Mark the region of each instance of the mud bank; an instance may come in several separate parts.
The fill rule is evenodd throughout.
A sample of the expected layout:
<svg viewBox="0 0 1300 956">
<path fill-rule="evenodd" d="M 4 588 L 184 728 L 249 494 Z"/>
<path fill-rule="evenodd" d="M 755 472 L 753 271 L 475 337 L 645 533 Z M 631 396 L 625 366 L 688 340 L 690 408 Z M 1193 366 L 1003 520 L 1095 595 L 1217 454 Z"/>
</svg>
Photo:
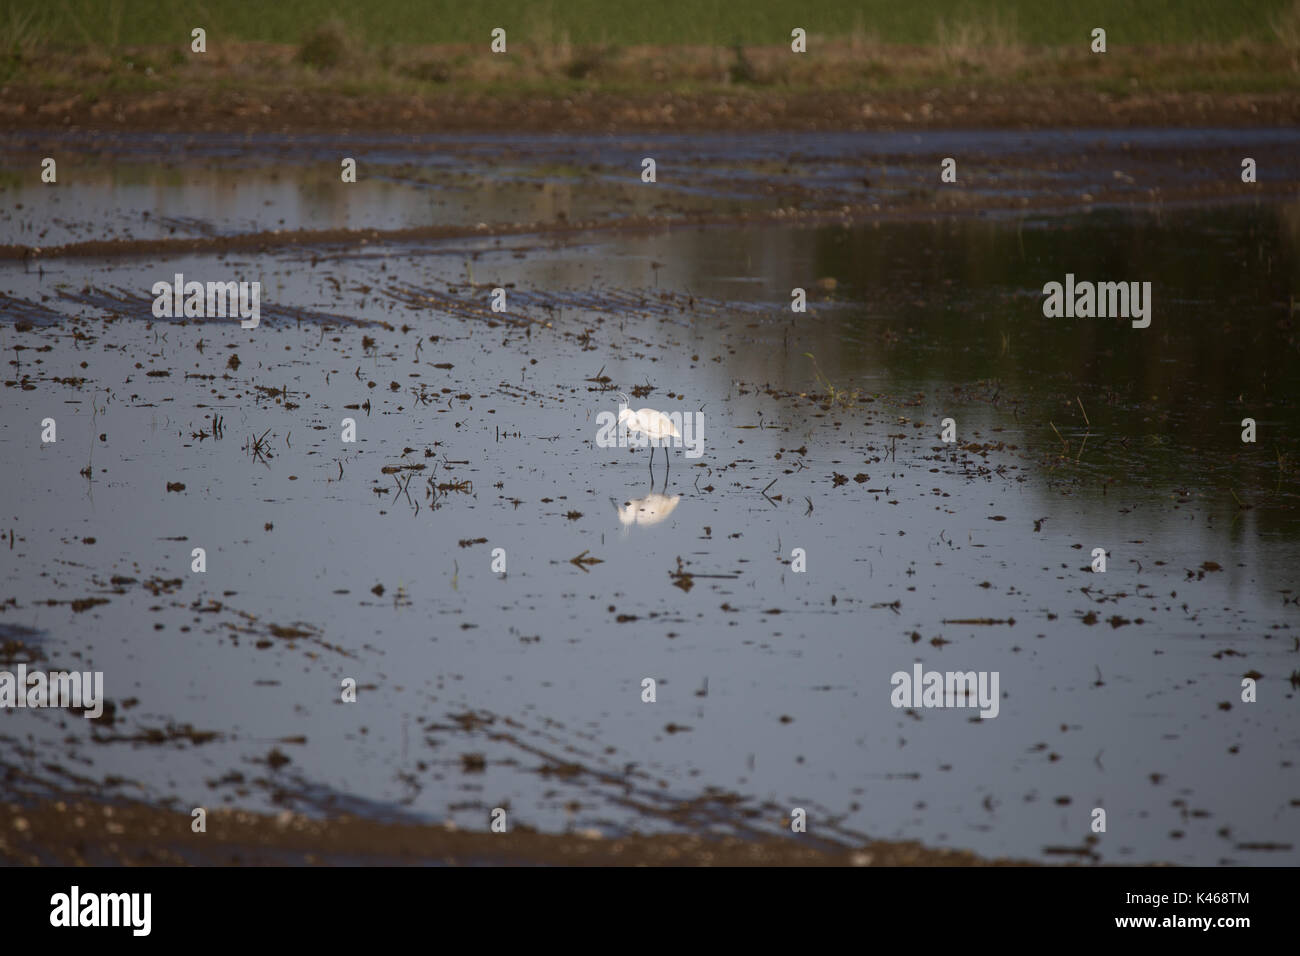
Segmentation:
<svg viewBox="0 0 1300 956">
<path fill-rule="evenodd" d="M 546 834 L 523 830 L 502 834 L 468 832 L 437 825 L 387 824 L 351 817 L 320 821 L 286 811 L 277 816 L 221 809 L 208 816 L 206 833 L 193 833 L 191 815 L 137 804 L 118 805 L 57 801 L 34 806 L 0 804 L 0 865 L 390 865 L 735 866 L 950 866 L 1033 865 L 1014 861 L 984 861 L 970 853 L 930 849 L 910 842 L 873 842 L 854 847 L 814 848 L 792 840 L 766 839 L 756 841 L 672 834 L 607 838 L 598 833 Z"/>
<path fill-rule="evenodd" d="M 1155 92 L 1123 94 L 1067 87 L 978 90 L 964 87 L 874 92 L 623 93 L 587 91 L 561 94 L 467 92 L 352 96 L 329 90 L 251 91 L 220 89 L 106 93 L 94 96 L 64 89 L 6 88 L 0 99 L 0 132 L 40 127 L 97 130 L 307 132 L 405 131 L 413 134 L 464 131 L 544 132 L 789 131 L 1010 128 L 1187 127 L 1276 127 L 1300 123 L 1300 92 Z"/>
<path fill-rule="evenodd" d="M 132 257 L 314 251 L 406 244 L 427 246 L 527 236 L 572 243 L 698 227 L 838 227 L 963 217 L 1020 217 L 1121 207 L 1154 210 L 1197 204 L 1282 201 L 1300 187 L 1299 134 L 1290 129 L 1209 129 L 1174 131 L 1154 129 L 812 133 L 793 141 L 782 134 L 667 134 L 546 136 L 538 134 L 195 134 L 183 136 L 122 131 L 97 136 L 84 130 L 26 131 L 10 136 L 11 170 L 36 169 L 43 156 L 93 154 L 95 166 L 66 165 L 57 191 L 34 182 L 0 183 L 0 258 L 34 264 L 65 257 Z M 362 173 L 360 182 L 339 188 L 338 156 L 357 157 Z M 639 179 L 643 156 L 658 157 L 660 176 L 652 188 Z M 960 156 L 956 182 L 939 182 L 941 160 Z M 1258 182 L 1241 182 L 1242 155 L 1258 163 Z"/>
</svg>

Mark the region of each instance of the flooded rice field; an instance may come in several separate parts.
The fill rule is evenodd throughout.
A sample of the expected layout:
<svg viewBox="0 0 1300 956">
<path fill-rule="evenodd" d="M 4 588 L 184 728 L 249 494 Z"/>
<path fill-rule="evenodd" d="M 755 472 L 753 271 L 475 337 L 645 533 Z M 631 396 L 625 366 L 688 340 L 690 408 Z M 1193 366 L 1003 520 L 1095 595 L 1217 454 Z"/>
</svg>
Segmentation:
<svg viewBox="0 0 1300 956">
<path fill-rule="evenodd" d="M 58 709 L 6 709 L 0 717 L 0 762 L 9 799 L 33 802 L 69 794 L 183 810 L 221 807 L 487 829 L 495 807 L 516 827 L 588 836 L 683 833 L 849 845 L 886 839 L 1039 862 L 1300 863 L 1300 523 L 1296 295 L 1300 290 L 1300 135 L 1294 131 L 1123 131 L 806 136 L 294 138 L 19 136 L 0 176 L 0 350 L 3 354 L 0 667 L 103 671 L 106 706 L 98 721 Z M 1043 285 L 1066 278 L 1151 282 L 1151 321 L 1043 317 Z M 260 281 L 260 319 L 154 317 L 155 283 Z M 895 705 L 891 676 L 915 668 L 996 674 L 995 711 Z M 695 448 L 607 447 L 620 394 L 685 422 Z M 57 186 L 39 182 L 40 157 L 60 157 Z M 958 184 L 939 183 L 939 159 L 957 157 Z M 1239 182 L 1242 155 L 1260 164 L 1256 187 Z M 358 182 L 340 183 L 340 158 L 357 158 Z M 807 836 L 790 835 L 793 808 L 807 810 Z M 658 182 L 640 180 L 645 156 L 658 158 Z M 1242 419 L 1256 420 L 1259 440 L 1244 444 Z"/>
</svg>

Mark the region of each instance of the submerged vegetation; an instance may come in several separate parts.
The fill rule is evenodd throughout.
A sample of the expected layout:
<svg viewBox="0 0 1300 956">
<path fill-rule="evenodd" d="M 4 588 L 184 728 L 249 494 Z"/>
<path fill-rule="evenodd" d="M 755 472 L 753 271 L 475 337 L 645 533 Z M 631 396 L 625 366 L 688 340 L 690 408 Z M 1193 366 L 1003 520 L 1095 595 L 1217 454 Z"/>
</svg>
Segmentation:
<svg viewBox="0 0 1300 956">
<path fill-rule="evenodd" d="M 845 408 L 850 408 L 857 404 L 861 396 L 860 392 L 857 388 L 849 390 L 839 389 L 824 376 L 813 354 L 805 352 L 804 355 L 812 361 L 816 378 L 825 391 L 826 405 L 830 407 L 837 406 Z"/>
</svg>

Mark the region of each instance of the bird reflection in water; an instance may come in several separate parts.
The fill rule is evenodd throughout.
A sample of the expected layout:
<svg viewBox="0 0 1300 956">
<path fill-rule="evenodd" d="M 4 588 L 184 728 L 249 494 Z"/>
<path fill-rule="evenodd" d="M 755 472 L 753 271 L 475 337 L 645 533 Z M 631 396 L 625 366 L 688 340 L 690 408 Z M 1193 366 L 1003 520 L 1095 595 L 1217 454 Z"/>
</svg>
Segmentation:
<svg viewBox="0 0 1300 956">
<path fill-rule="evenodd" d="M 635 525 L 644 527 L 654 525 L 663 521 L 672 513 L 679 503 L 681 496 L 655 492 L 652 485 L 651 493 L 643 497 L 625 501 L 620 505 L 614 498 L 609 499 L 617 512 L 621 524 L 625 530 Z"/>
</svg>

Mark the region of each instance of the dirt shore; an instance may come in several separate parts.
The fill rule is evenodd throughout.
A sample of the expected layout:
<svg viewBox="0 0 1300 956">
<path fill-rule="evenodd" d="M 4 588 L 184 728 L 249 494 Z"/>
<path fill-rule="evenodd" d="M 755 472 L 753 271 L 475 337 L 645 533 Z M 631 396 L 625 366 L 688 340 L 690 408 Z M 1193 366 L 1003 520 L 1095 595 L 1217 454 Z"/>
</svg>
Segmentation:
<svg viewBox="0 0 1300 956">
<path fill-rule="evenodd" d="M 207 833 L 193 833 L 191 815 L 137 804 L 113 805 L 76 801 L 59 801 L 30 806 L 5 804 L 0 812 L 0 863 L 15 865 L 510 865 L 932 866 L 1028 865 L 1009 861 L 985 861 L 967 852 L 929 849 L 915 843 L 872 842 L 852 849 L 802 844 L 798 839 L 750 841 L 731 837 L 710 838 L 697 835 L 666 835 L 605 838 L 592 833 L 546 834 L 523 830 L 501 834 L 464 832 L 435 825 L 380 823 L 353 817 L 319 820 L 286 811 L 276 816 L 216 809 L 207 816 Z"/>
<path fill-rule="evenodd" d="M 75 91 L 7 88 L 0 94 L 0 130 L 47 128 L 104 130 L 298 132 L 402 131 L 412 133 L 509 130 L 514 131 L 881 130 L 902 128 L 1095 127 L 1252 127 L 1293 125 L 1300 121 L 1300 92 L 1248 93 L 1166 92 L 1123 95 L 1071 87 L 993 90 L 959 88 L 871 93 L 830 92 L 640 93 L 581 92 L 571 95 L 451 93 L 420 95 L 355 96 L 329 91 L 294 90 L 261 92 L 218 89 L 112 93 L 97 97 Z"/>
</svg>

